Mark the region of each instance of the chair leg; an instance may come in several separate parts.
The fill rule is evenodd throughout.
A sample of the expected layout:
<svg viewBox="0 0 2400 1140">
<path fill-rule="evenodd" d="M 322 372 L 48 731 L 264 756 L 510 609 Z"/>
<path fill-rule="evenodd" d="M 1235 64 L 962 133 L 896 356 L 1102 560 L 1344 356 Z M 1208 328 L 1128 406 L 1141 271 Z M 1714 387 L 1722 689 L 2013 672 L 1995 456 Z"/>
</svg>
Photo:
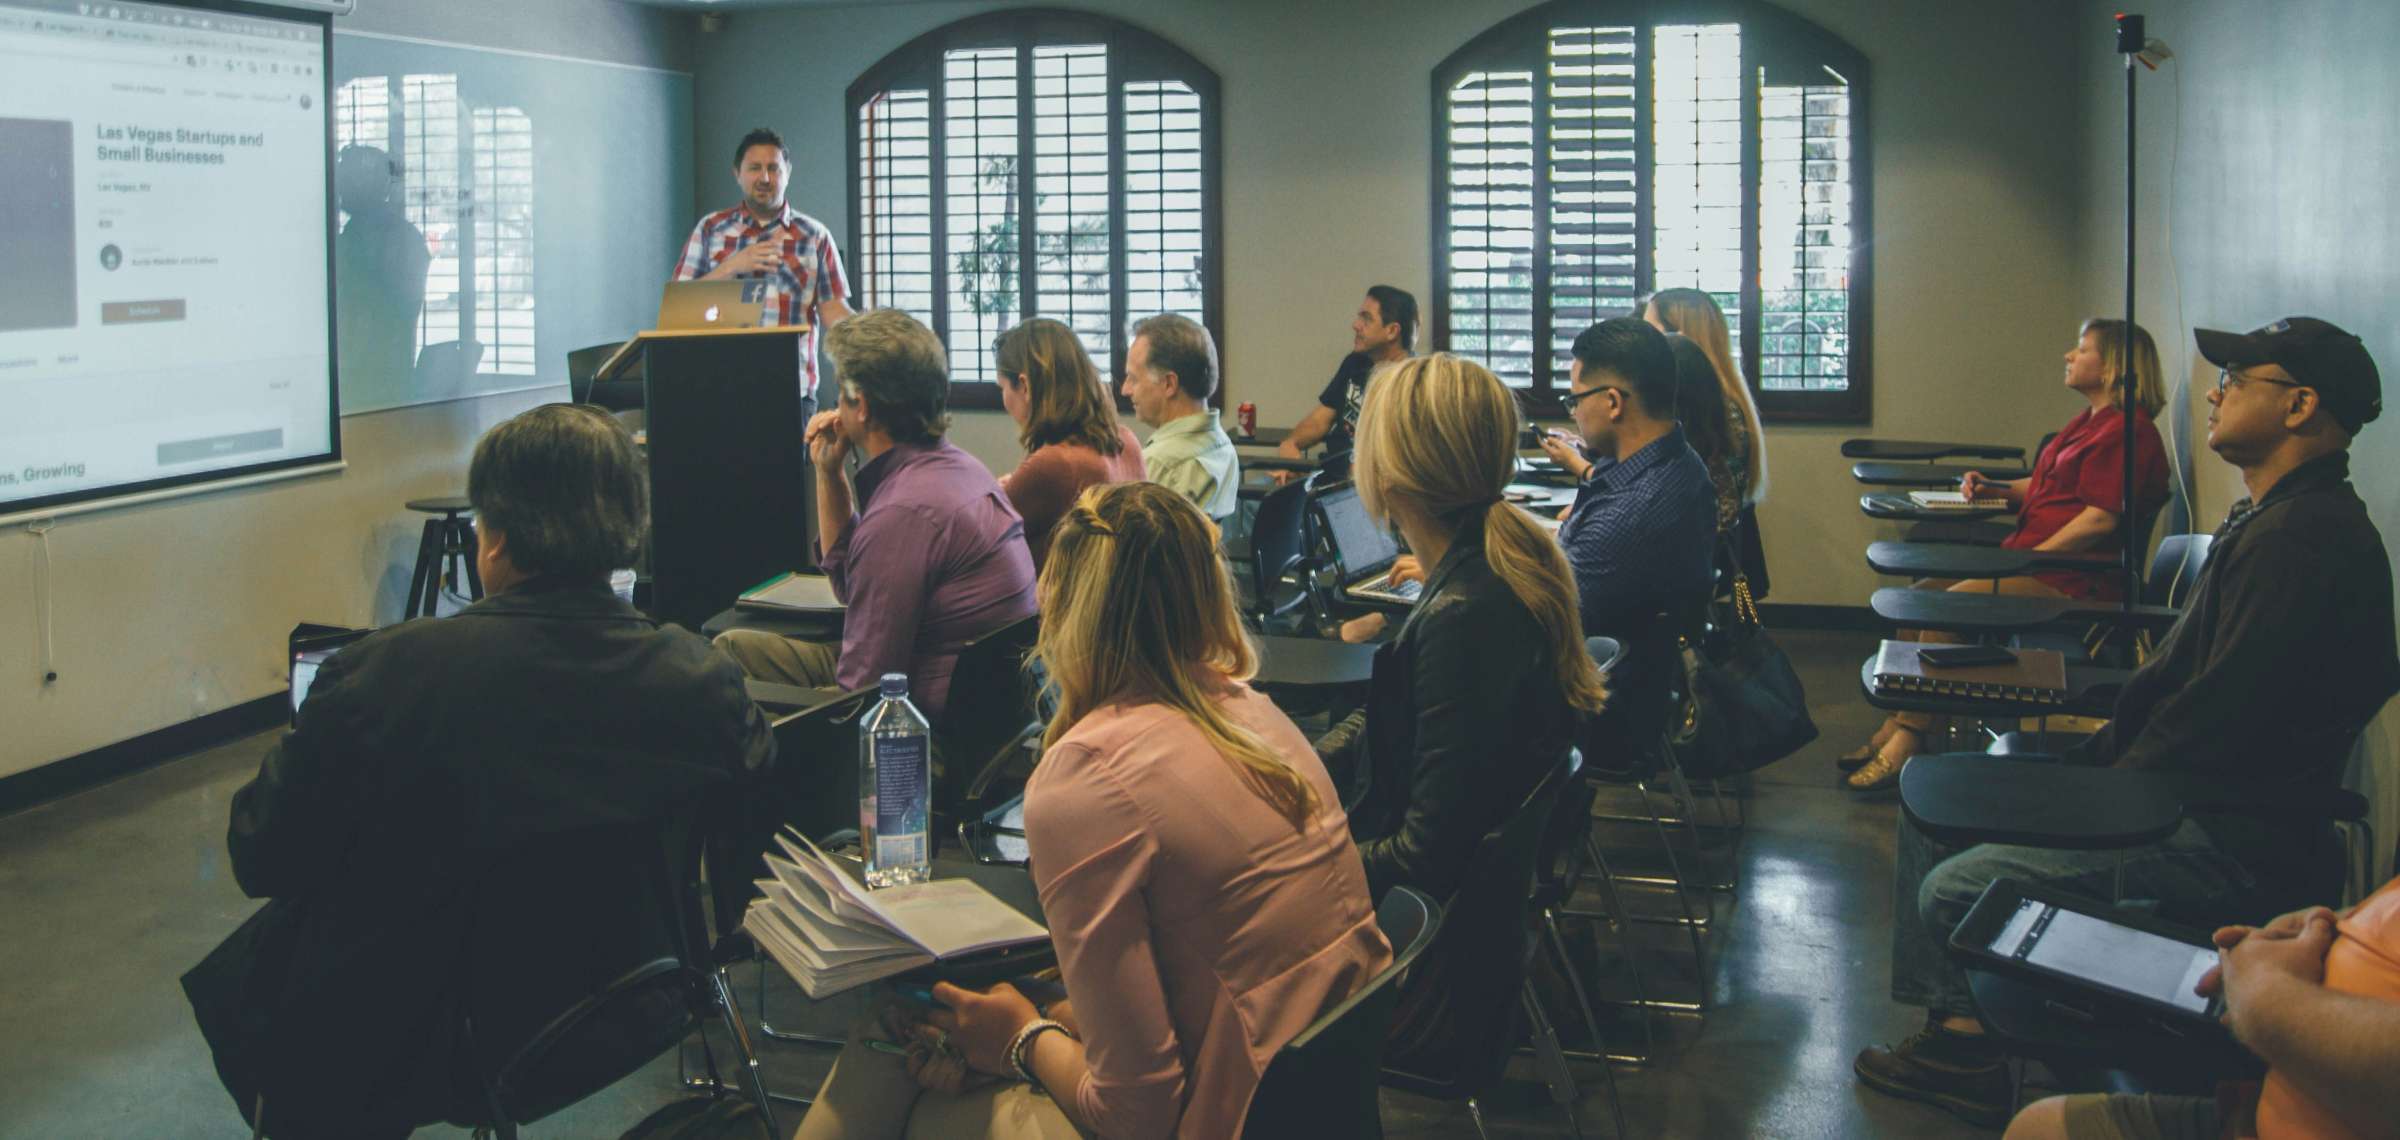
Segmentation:
<svg viewBox="0 0 2400 1140">
<path fill-rule="evenodd" d="M 404 610 L 403 620 L 435 613 L 439 590 L 439 568 L 444 539 L 443 527 L 439 520 L 427 520 L 421 533 L 419 549 Z"/>
<path fill-rule="evenodd" d="M 477 563 L 479 548 L 477 534 L 473 523 L 462 519 L 456 524 L 465 572 L 472 600 L 480 600 L 484 595 L 483 588 Z"/>
<path fill-rule="evenodd" d="M 769 1135 L 778 1135 L 772 1112 L 771 1098 L 767 1091 L 756 1052 L 738 1008 L 733 988 L 722 965 L 710 970 L 710 977 L 720 1014 L 731 1037 L 754 1104 Z"/>
<path fill-rule="evenodd" d="M 1478 1098 L 1471 1098 L 1466 1102 L 1469 1114 L 1479 1140 L 1489 1140 Z"/>
<path fill-rule="evenodd" d="M 1707 880 L 1709 858 L 1699 830 L 1697 798 L 1678 764 L 1671 760 L 1666 769 L 1670 786 L 1680 804 L 1684 829 L 1692 843 L 1695 869 Z M 1725 858 L 1725 873 L 1720 879 L 1702 882 L 1703 889 L 1730 892 L 1736 889 L 1737 858 L 1734 850 L 1728 849 Z"/>
<path fill-rule="evenodd" d="M 1571 1134 L 1580 1140 L 1581 1134 L 1575 1107 L 1579 1097 L 1575 1082 L 1559 1044 L 1554 1026 L 1550 1022 L 1534 991 L 1531 978 L 1527 977 L 1521 986 L 1520 999 L 1528 1017 L 1537 1066 L 1554 1101 L 1565 1113 Z"/>
<path fill-rule="evenodd" d="M 1709 987 L 1707 960 L 1701 933 L 1706 920 L 1696 916 L 1688 886 L 1689 881 L 1674 853 L 1671 835 L 1653 812 L 1653 823 L 1668 861 L 1683 925 L 1689 938 L 1694 955 L 1694 971 L 1697 984 L 1697 1009 L 1706 1010 Z M 1652 809 L 1647 789 L 1638 781 L 1636 785 L 1647 811 Z"/>
<path fill-rule="evenodd" d="M 1636 997 L 1630 1002 L 1604 1001 L 1603 1004 L 1641 1008 L 1645 1045 L 1645 1060 L 1657 1053 L 1651 1010 L 1668 1010 L 1680 1012 L 1698 1012 L 1702 1008 L 1698 1004 L 1651 997 L 1643 980 L 1639 964 L 1639 949 L 1629 933 L 1634 918 L 1617 891 L 1616 877 L 1608 866 L 1595 838 L 1587 835 L 1584 851 L 1597 867 L 1596 880 L 1601 890 L 1606 913 L 1601 915 L 1620 936 L 1626 953 L 1626 961 Z M 1594 916 L 1580 912 L 1569 912 L 1571 917 L 1589 918 Z"/>
</svg>

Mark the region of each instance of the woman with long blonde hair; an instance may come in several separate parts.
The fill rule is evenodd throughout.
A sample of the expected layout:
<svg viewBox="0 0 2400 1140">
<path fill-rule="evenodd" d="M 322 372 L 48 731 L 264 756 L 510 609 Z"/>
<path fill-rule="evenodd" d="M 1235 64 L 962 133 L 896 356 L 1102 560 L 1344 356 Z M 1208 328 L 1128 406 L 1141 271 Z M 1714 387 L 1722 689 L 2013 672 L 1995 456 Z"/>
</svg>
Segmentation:
<svg viewBox="0 0 2400 1140">
<path fill-rule="evenodd" d="M 1244 684 L 1256 666 L 1212 524 L 1181 495 L 1150 482 L 1088 488 L 1059 522 L 1039 587 L 1043 621 L 1036 652 L 1059 701 L 1024 802 L 1030 865 L 1057 951 L 1066 997 L 1042 1011 L 1009 984 L 981 993 L 939 984 L 930 1014 L 886 1016 L 883 1031 L 904 1040 L 907 1058 L 854 1045 L 844 1052 L 795 1140 L 853 1136 L 1197 1138 L 1237 1136 L 1265 1065 L 1311 1021 L 1376 975 L 1390 960 L 1335 788 L 1304 736 L 1269 700 Z M 973 1073 L 1026 1076 L 1046 1097 L 1017 1084 L 920 1093 L 919 1084 L 948 1088 L 963 1076 L 948 1049 Z"/>
<path fill-rule="evenodd" d="M 1645 307 L 1642 318 L 1663 332 L 1679 333 L 1693 341 L 1713 365 L 1727 411 L 1728 463 L 1738 477 L 1743 504 L 1755 507 L 1766 498 L 1768 478 L 1763 426 L 1752 395 L 1737 363 L 1727 320 L 1714 298 L 1701 289 L 1670 288 L 1656 292 Z"/>
<path fill-rule="evenodd" d="M 1353 827 L 1374 891 L 1404 883 L 1444 898 L 1457 887 L 1478 839 L 1514 809 L 1570 748 L 1578 712 L 1596 713 L 1605 701 L 1600 674 L 1584 647 L 1575 583 L 1558 541 L 1502 495 L 1514 472 L 1520 418 L 1512 393 L 1481 365 L 1442 352 L 1389 366 L 1367 389 L 1358 427 L 1353 469 L 1360 496 L 1372 515 L 1398 526 L 1424 573 L 1422 592 L 1394 638 L 1378 650 L 1368 705 L 1319 742 L 1320 752 L 1351 773 Z"/>
<path fill-rule="evenodd" d="M 994 343 L 1002 405 L 1019 427 L 1019 441 L 1027 453 L 1017 468 L 999 481 L 1011 503 L 1024 519 L 1025 533 L 1037 571 L 1044 563 L 1055 524 L 1086 488 L 1099 484 L 1142 480 L 1146 475 L 1141 447 L 1134 434 L 1117 420 L 1114 403 L 1076 333 L 1055 319 L 1033 318 L 1016 325 Z"/>
<path fill-rule="evenodd" d="M 2040 452 L 2028 477 L 2001 482 L 1970 471 L 1961 481 L 1968 497 L 1998 499 L 2020 511 L 2017 528 L 2001 545 L 2015 549 L 2112 553 L 2121 550 L 2125 423 L 2117 379 L 2129 365 L 2135 379 L 2136 541 L 2147 533 L 2141 523 L 2165 503 L 2169 488 L 2164 445 L 2152 418 L 2164 403 L 2163 374 L 2154 341 L 2146 330 L 2118 319 L 2095 317 L 2083 322 L 2073 346 L 2063 355 L 2062 385 L 2088 403 Z M 1837 759 L 1851 790 L 1874 793 L 1895 787 L 1907 758 L 1920 751 L 1941 724 L 1935 717 L 1918 713 L 1890 714 L 1866 745 Z M 1992 580 L 1922 580 L 1918 588 L 2107 600 L 2119 598 L 2122 578 L 2110 572 L 2056 571 Z M 1943 631 L 1905 630 L 1900 637 L 1946 643 L 1964 639 Z"/>
</svg>

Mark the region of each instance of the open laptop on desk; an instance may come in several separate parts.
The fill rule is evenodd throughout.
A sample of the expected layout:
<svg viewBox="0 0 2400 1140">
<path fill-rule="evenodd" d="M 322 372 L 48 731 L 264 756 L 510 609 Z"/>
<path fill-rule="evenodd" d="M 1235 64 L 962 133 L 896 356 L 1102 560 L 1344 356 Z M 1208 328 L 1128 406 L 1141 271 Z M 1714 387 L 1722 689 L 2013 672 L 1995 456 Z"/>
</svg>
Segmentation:
<svg viewBox="0 0 2400 1140">
<path fill-rule="evenodd" d="M 1409 606 L 1417 601 L 1423 587 L 1419 580 L 1388 584 L 1387 577 L 1401 550 L 1389 530 L 1376 522 L 1368 513 L 1354 486 L 1342 486 L 1318 496 L 1316 503 L 1331 539 L 1342 598 L 1371 604 Z"/>
</svg>

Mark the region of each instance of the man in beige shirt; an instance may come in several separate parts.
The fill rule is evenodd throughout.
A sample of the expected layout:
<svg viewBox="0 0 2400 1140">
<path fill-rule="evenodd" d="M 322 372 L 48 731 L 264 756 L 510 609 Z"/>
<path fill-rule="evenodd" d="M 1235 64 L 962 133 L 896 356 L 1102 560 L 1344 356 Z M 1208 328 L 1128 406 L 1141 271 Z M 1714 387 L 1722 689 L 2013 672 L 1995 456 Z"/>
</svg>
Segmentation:
<svg viewBox="0 0 2400 1140">
<path fill-rule="evenodd" d="M 1240 471 L 1237 451 L 1207 401 L 1217 387 L 1218 359 L 1212 337 L 1202 325 L 1177 314 L 1160 314 L 1136 323 L 1121 389 L 1141 421 L 1155 429 L 1142 449 L 1148 478 L 1180 494 L 1221 525 L 1237 511 Z"/>
</svg>

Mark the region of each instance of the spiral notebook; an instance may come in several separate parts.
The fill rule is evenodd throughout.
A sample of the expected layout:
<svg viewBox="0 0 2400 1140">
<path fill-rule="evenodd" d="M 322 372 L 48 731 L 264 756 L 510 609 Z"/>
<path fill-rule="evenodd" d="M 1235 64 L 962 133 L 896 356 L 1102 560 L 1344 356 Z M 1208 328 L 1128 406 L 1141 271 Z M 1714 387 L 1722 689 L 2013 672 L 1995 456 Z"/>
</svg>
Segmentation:
<svg viewBox="0 0 2400 1140">
<path fill-rule="evenodd" d="M 2043 704 L 2064 704 L 2068 695 L 2063 654 L 2053 650 L 2022 648 L 2013 650 L 2017 660 L 2010 664 L 1943 668 L 1928 664 L 1919 657 L 1922 649 L 1936 647 L 1933 642 L 1883 641 L 1872 673 L 1877 693 L 1948 697 Z"/>
</svg>

